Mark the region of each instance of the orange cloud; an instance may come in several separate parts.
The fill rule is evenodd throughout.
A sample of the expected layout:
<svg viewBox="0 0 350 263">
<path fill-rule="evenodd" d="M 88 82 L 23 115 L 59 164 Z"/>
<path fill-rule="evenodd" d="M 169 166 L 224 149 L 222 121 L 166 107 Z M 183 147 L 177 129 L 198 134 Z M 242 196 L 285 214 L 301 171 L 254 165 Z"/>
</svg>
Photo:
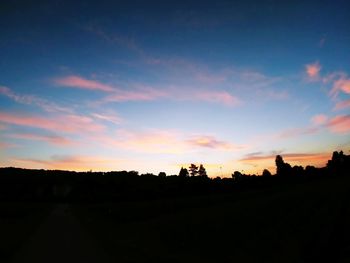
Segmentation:
<svg viewBox="0 0 350 263">
<path fill-rule="evenodd" d="M 319 114 L 314 116 L 313 116 L 311 120 L 313 124 L 318 125 L 322 125 L 326 123 L 328 119 L 329 118 L 325 115 L 323 114 Z"/>
<path fill-rule="evenodd" d="M 332 132 L 341 134 L 348 133 L 350 132 L 350 115 L 340 115 L 335 117 L 334 117 L 328 121 L 327 126 Z"/>
<path fill-rule="evenodd" d="M 321 64 L 320 66 L 319 62 L 314 62 L 316 63 L 309 64 L 308 63 L 305 67 L 306 72 L 308 76 L 311 80 L 315 80 L 318 79 L 320 70 L 321 70 Z"/>
<path fill-rule="evenodd" d="M 155 130 L 149 131 L 139 131 L 119 130 L 113 137 L 106 135 L 94 136 L 93 139 L 105 147 L 119 148 L 133 151 L 138 152 L 155 153 L 178 154 L 184 152 L 184 146 L 179 138 L 180 134 L 178 132 L 172 131 Z"/>
<path fill-rule="evenodd" d="M 49 159 L 40 159 L 20 158 L 12 160 L 12 165 L 17 166 L 22 166 L 34 168 L 47 169 L 73 170 L 76 171 L 86 171 L 90 170 L 99 171 L 107 171 L 114 170 L 117 165 L 123 161 L 115 159 L 102 158 L 98 156 L 91 156 L 71 155 L 67 156 L 63 155 L 54 155 Z"/>
<path fill-rule="evenodd" d="M 61 86 L 68 87 L 84 89 L 91 90 L 98 90 L 106 92 L 112 92 L 116 89 L 111 86 L 97 81 L 91 80 L 86 79 L 79 76 L 78 76 L 73 75 L 61 78 L 57 78 L 53 80 L 54 84 Z"/>
<path fill-rule="evenodd" d="M 286 154 L 280 153 L 276 153 L 281 155 L 286 162 L 293 162 L 290 164 L 294 165 L 298 164 L 299 165 L 309 165 L 324 166 L 331 157 L 332 156 L 328 153 L 284 153 Z M 276 156 L 276 154 L 269 154 L 265 155 L 261 153 L 257 153 L 259 154 L 251 154 L 239 160 L 241 162 L 259 165 L 260 162 L 264 164 L 268 162 L 270 163 L 274 163 Z"/>
</svg>

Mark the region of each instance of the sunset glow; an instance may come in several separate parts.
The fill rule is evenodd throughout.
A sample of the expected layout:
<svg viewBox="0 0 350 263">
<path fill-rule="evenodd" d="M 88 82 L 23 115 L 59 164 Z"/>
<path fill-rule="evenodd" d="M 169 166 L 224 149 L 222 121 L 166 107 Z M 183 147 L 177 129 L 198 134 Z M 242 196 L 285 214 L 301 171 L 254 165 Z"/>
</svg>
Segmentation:
<svg viewBox="0 0 350 263">
<path fill-rule="evenodd" d="M 180 168 L 191 163 L 204 164 L 209 176 L 230 176 L 235 170 L 259 174 L 267 167 L 274 174 L 274 159 L 277 153 L 292 164 L 324 166 L 334 150 L 342 150 L 348 155 L 350 148 L 350 26 L 349 5 L 347 1 L 321 2 L 315 6 L 310 0 L 287 4 L 282 1 L 250 1 L 241 3 L 212 1 L 177 3 L 173 0 L 154 3 L 146 1 L 135 4 L 87 1 L 81 4 L 74 1 L 50 1 L 39 4 L 29 3 L 24 5 L 8 4 L 0 12 L 1 35 L 0 40 L 0 166 L 87 171 L 136 170 L 140 172 L 178 174 Z"/>
</svg>

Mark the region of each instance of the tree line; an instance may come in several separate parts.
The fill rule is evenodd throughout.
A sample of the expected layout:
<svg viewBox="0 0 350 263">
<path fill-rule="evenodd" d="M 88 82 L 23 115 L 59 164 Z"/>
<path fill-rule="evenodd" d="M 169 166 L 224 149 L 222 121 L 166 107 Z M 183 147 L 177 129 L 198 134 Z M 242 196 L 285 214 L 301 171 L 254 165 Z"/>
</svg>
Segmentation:
<svg viewBox="0 0 350 263">
<path fill-rule="evenodd" d="M 350 155 L 335 151 L 325 167 L 319 168 L 309 165 L 305 167 L 299 166 L 292 166 L 283 160 L 282 155 L 277 155 L 275 159 L 276 169 L 275 175 L 265 169 L 261 176 L 243 174 L 238 171 L 234 171 L 231 178 L 209 178 L 203 164 L 198 165 L 192 164 L 187 168 L 182 167 L 177 175 L 166 175 L 163 171 L 156 175 L 150 173 L 140 174 L 136 171 L 88 172 L 77 172 L 57 170 L 42 170 L 14 168 L 0 168 L 0 201 L 55 201 L 90 202 L 113 201 L 148 199 L 166 198 L 206 194 L 229 193 L 246 189 L 270 187 L 270 185 L 277 184 L 301 182 L 327 177 L 346 176 L 350 169 Z"/>
</svg>

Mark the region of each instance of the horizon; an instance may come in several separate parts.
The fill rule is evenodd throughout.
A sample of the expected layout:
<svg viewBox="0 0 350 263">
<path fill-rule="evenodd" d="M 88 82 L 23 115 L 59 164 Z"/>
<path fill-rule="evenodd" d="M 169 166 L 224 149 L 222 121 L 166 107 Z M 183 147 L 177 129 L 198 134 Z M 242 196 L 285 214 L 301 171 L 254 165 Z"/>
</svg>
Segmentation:
<svg viewBox="0 0 350 263">
<path fill-rule="evenodd" d="M 181 167 L 187 168 L 192 163 L 204 165 L 210 177 L 230 177 L 234 171 L 260 175 L 265 168 L 275 173 L 275 155 L 282 155 L 285 161 L 293 165 L 324 167 L 334 151 L 342 151 L 347 155 L 350 150 L 350 29 L 350 2 L 341 0 L 282 3 L 278 1 L 218 1 L 214 3 L 207 1 L 191 1 L 172 3 L 134 1 L 130 3 L 114 3 L 107 1 L 87 1 L 80 3 L 65 1 L 46 2 L 0 3 L 0 23 L 2 30 L 0 39 L 0 166 L 36 169 L 83 171 L 109 171 L 134 170 L 143 173 L 155 173 L 178 174 Z"/>
</svg>

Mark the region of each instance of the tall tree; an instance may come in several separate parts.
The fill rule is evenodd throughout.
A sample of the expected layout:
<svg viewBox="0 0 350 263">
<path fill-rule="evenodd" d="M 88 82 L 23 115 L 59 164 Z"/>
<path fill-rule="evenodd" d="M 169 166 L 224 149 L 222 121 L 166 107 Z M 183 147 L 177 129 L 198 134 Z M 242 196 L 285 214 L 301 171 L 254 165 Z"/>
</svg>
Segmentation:
<svg viewBox="0 0 350 263">
<path fill-rule="evenodd" d="M 191 164 L 189 167 L 189 172 L 191 176 L 196 176 L 198 173 L 198 166 L 194 165 L 196 164 Z"/>
<path fill-rule="evenodd" d="M 198 175 L 204 178 L 208 178 L 206 170 L 202 164 L 200 164 L 198 171 Z"/>
</svg>

